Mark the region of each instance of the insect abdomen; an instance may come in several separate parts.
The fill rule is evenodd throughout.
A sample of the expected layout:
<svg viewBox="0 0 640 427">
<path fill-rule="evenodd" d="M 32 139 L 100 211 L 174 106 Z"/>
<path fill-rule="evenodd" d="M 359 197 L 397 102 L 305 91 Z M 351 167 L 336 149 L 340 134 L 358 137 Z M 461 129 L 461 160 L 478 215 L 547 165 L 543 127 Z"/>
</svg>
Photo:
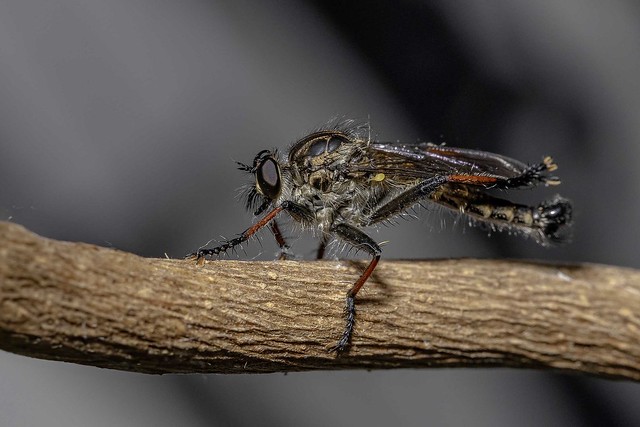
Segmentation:
<svg viewBox="0 0 640 427">
<path fill-rule="evenodd" d="M 572 205 L 568 200 L 557 195 L 552 199 L 542 203 L 538 206 L 535 218 L 535 222 L 545 238 L 541 243 L 546 244 L 554 243 L 555 244 L 565 242 L 569 237 L 566 232 L 566 228 L 571 225 L 572 215 Z"/>
<path fill-rule="evenodd" d="M 514 203 L 479 192 L 473 191 L 463 186 L 455 187 L 444 186 L 441 191 L 435 193 L 431 199 L 436 202 L 470 217 L 472 224 L 486 227 L 493 231 L 504 231 L 527 235 L 535 239 L 539 244 L 547 246 L 552 244 L 561 243 L 567 238 L 565 230 L 571 222 L 572 211 L 570 202 L 559 196 L 533 207 Z"/>
</svg>

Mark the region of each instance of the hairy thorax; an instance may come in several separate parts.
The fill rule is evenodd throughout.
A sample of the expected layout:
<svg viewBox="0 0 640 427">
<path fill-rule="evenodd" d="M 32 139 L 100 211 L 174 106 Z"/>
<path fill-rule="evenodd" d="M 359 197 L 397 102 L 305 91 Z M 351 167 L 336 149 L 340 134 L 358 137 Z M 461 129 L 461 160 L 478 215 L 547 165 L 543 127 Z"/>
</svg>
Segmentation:
<svg viewBox="0 0 640 427">
<path fill-rule="evenodd" d="M 324 232 L 328 232 L 334 223 L 345 221 L 360 224 L 365 223 L 367 214 L 371 209 L 371 202 L 380 198 L 384 190 L 384 185 L 370 177 L 371 173 L 354 168 L 354 164 L 365 165 L 371 162 L 363 153 L 363 147 L 353 143 L 345 143 L 342 139 L 320 138 L 311 141 L 297 150 L 291 158 L 289 173 L 295 189 L 291 195 L 294 201 L 309 208 L 315 214 L 314 225 Z"/>
</svg>

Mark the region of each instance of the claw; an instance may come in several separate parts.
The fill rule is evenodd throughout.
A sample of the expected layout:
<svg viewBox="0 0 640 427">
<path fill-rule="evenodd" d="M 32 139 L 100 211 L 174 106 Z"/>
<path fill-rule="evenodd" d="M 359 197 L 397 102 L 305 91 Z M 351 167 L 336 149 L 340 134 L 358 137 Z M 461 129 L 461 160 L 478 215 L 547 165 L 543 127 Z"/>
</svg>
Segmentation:
<svg viewBox="0 0 640 427">
<path fill-rule="evenodd" d="M 185 257 L 186 260 L 192 261 L 196 261 L 196 265 L 201 266 L 205 265 L 206 259 L 205 257 L 200 251 L 198 252 L 191 253 L 186 256 Z"/>
</svg>

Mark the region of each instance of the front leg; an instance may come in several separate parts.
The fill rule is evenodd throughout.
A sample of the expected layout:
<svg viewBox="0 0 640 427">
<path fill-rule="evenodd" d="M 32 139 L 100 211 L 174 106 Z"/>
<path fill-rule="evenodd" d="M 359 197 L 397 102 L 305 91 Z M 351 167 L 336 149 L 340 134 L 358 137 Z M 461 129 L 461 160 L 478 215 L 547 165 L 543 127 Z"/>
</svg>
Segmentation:
<svg viewBox="0 0 640 427">
<path fill-rule="evenodd" d="M 246 230 L 237 237 L 229 240 L 214 248 L 202 248 L 195 252 L 190 254 L 185 258 L 196 260 L 198 265 L 203 265 L 207 256 L 212 256 L 224 253 L 248 240 L 252 236 L 259 230 L 271 222 L 280 212 L 284 210 L 296 220 L 302 222 L 306 222 L 311 223 L 314 218 L 312 211 L 305 207 L 296 203 L 288 201 L 284 201 L 281 205 L 273 209 L 255 224 Z M 286 245 L 283 238 L 280 242 L 276 234 L 276 239 L 282 249 L 282 244 Z"/>
<path fill-rule="evenodd" d="M 280 260 L 285 260 L 289 258 L 292 254 L 290 250 L 290 245 L 286 241 L 280 229 L 276 220 L 274 219 L 270 224 L 270 228 L 279 247 L 278 258 Z"/>
<path fill-rule="evenodd" d="M 237 237 L 229 240 L 218 246 L 213 248 L 202 248 L 195 252 L 190 254 L 185 258 L 197 260 L 196 261 L 198 265 L 203 265 L 205 261 L 206 256 L 211 256 L 223 253 L 237 246 L 246 241 L 258 231 L 258 230 L 266 225 L 278 215 L 284 208 L 281 206 L 275 208 L 266 215 L 259 221 L 251 227 L 246 230 Z"/>
<path fill-rule="evenodd" d="M 359 249 L 364 250 L 373 257 L 366 269 L 347 293 L 345 306 L 346 324 L 342 335 L 337 344 L 329 348 L 329 351 L 340 353 L 346 349 L 350 343 L 354 328 L 356 315 L 355 304 L 355 296 L 373 272 L 380 258 L 381 250 L 378 244 L 366 234 L 358 229 L 348 224 L 342 223 L 333 226 L 332 231 L 341 239 Z"/>
</svg>

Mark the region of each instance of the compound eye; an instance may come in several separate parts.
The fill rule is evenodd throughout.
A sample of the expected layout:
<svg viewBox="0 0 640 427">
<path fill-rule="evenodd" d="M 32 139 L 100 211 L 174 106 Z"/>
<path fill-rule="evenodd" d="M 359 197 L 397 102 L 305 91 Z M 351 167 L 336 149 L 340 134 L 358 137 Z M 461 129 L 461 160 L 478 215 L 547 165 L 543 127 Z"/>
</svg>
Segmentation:
<svg viewBox="0 0 640 427">
<path fill-rule="evenodd" d="M 281 186 L 280 171 L 279 166 L 275 159 L 268 157 L 258 165 L 256 172 L 256 183 L 258 191 L 268 198 L 272 200 L 276 199 L 280 192 Z"/>
<path fill-rule="evenodd" d="M 328 140 L 327 145 L 327 153 L 330 153 L 336 150 L 342 145 L 343 141 L 343 139 L 339 137 L 335 136 L 333 136 Z"/>
<path fill-rule="evenodd" d="M 309 146 L 307 153 L 309 156 L 314 157 L 318 156 L 325 153 L 327 144 L 327 140 L 326 138 L 317 139 L 314 143 Z"/>
</svg>

